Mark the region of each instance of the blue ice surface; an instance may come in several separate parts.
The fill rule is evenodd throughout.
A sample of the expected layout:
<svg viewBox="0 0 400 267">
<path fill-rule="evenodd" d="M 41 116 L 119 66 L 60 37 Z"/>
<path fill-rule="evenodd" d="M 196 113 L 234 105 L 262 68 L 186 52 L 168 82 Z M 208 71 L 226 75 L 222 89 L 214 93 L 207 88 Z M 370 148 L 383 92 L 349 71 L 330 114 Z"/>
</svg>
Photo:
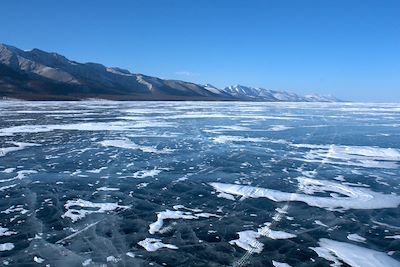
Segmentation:
<svg viewBox="0 0 400 267">
<path fill-rule="evenodd" d="M 316 253 L 318 247 L 340 262 L 350 264 L 346 252 L 336 254 L 319 244 L 333 244 L 344 251 L 349 247 L 342 242 L 358 246 L 353 253 L 366 249 L 381 252 L 389 258 L 386 264 L 400 261 L 400 212 L 398 206 L 400 191 L 400 104 L 338 103 L 165 102 L 123 102 L 101 101 L 66 102 L 32 102 L 2 101 L 0 107 L 0 264 L 14 266 L 28 266 L 39 263 L 54 266 L 75 266 L 105 264 L 112 266 L 246 266 L 271 266 L 273 260 L 295 266 L 328 266 L 333 262 Z M 224 184 L 235 191 L 217 190 L 215 183 Z M 274 234 L 283 237 L 287 232 L 295 238 L 270 238 Z M 239 239 L 240 232 L 244 236 L 258 236 L 253 240 Z M 280 200 L 267 195 L 273 190 Z M 266 197 L 256 197 L 262 192 L 268 192 Z M 363 198 L 371 197 L 363 208 Z M 248 244 L 260 247 L 246 250 Z M 153 223 L 157 231 L 148 231 Z M 260 228 L 271 232 L 259 234 Z M 288 193 L 298 194 L 292 199 Z M 317 200 L 324 204 L 313 204 Z"/>
</svg>

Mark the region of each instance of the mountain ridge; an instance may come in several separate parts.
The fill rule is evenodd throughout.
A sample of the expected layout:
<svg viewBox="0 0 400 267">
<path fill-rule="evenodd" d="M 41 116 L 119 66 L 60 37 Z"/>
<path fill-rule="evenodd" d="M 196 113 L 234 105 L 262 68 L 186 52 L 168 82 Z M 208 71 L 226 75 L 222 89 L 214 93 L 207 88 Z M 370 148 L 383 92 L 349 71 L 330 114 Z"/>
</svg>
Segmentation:
<svg viewBox="0 0 400 267">
<path fill-rule="evenodd" d="M 108 67 L 98 63 L 81 63 L 71 60 L 60 54 L 53 52 L 48 52 L 35 48 L 29 51 L 25 51 L 13 46 L 0 44 L 0 98 L 13 98 L 27 100 L 81 100 L 93 98 L 113 100 L 193 100 L 216 101 L 269 101 L 274 102 L 279 101 L 302 102 L 335 102 L 340 101 L 332 96 L 322 96 L 318 95 L 304 96 L 284 91 L 277 91 L 240 85 L 230 86 L 223 88 L 218 88 L 209 84 L 202 85 L 187 81 L 163 79 L 129 71 L 118 67 Z"/>
</svg>

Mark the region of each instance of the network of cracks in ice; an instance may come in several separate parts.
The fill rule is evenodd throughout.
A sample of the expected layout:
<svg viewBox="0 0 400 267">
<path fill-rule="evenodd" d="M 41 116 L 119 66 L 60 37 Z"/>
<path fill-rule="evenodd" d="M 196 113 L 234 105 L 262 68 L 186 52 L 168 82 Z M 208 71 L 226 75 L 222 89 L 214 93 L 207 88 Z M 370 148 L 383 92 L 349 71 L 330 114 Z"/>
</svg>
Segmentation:
<svg viewBox="0 0 400 267">
<path fill-rule="evenodd" d="M 0 102 L 0 265 L 9 266 L 286 266 L 400 266 L 400 170 L 400 105 L 382 104 L 255 103 L 226 102 L 87 102 Z"/>
</svg>

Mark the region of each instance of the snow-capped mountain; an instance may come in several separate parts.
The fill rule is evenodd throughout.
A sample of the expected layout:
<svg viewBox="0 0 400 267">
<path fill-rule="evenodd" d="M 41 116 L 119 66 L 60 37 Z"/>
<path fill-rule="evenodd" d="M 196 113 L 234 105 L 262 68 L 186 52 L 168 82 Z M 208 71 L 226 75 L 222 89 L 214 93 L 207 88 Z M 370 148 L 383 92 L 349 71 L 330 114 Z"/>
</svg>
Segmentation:
<svg viewBox="0 0 400 267">
<path fill-rule="evenodd" d="M 209 84 L 203 85 L 177 80 L 169 80 L 133 73 L 127 70 L 115 67 L 109 67 L 96 63 L 81 63 L 73 61 L 57 53 L 51 53 L 36 49 L 25 51 L 9 45 L 0 44 L 0 98 L 14 98 L 30 100 L 78 100 L 90 98 L 96 98 L 118 100 L 215 100 L 230 101 L 234 100 L 251 101 L 334 101 L 334 98 L 326 98 L 314 95 L 303 97 L 292 93 L 275 91 L 259 88 L 255 88 L 238 85 L 224 88 L 218 88 Z"/>
<path fill-rule="evenodd" d="M 257 88 L 240 85 L 236 85 L 234 86 L 229 86 L 223 89 L 224 91 L 234 96 L 239 98 L 257 101 L 271 101 L 294 102 L 335 102 L 340 101 L 334 97 L 330 95 L 324 96 L 316 94 L 301 96 L 294 93 L 283 91 L 278 91 L 261 88 Z"/>
<path fill-rule="evenodd" d="M 329 95 L 310 94 L 309 95 L 305 95 L 304 98 L 309 102 L 339 102 L 341 101 L 332 95 L 328 94 Z"/>
</svg>

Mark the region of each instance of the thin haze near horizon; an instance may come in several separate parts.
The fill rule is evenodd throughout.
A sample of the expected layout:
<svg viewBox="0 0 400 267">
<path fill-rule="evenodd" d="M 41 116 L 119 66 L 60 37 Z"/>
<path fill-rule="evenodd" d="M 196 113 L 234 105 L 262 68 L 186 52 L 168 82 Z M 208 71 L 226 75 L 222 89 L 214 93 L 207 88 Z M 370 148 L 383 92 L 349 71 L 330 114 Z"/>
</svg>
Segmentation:
<svg viewBox="0 0 400 267">
<path fill-rule="evenodd" d="M 236 84 L 279 90 L 285 90 L 303 94 L 309 93 L 332 94 L 342 99 L 353 101 L 384 102 L 400 102 L 400 0 L 304 0 L 246 1 L 210 0 L 196 1 L 174 0 L 102 1 L 37 1 L 3 0 L 0 21 L 0 42 L 26 49 L 36 48 L 59 53 L 73 60 L 81 62 L 95 62 L 128 69 L 132 72 L 172 79 L 184 80 L 199 83 L 210 83 L 219 87 Z"/>
</svg>

